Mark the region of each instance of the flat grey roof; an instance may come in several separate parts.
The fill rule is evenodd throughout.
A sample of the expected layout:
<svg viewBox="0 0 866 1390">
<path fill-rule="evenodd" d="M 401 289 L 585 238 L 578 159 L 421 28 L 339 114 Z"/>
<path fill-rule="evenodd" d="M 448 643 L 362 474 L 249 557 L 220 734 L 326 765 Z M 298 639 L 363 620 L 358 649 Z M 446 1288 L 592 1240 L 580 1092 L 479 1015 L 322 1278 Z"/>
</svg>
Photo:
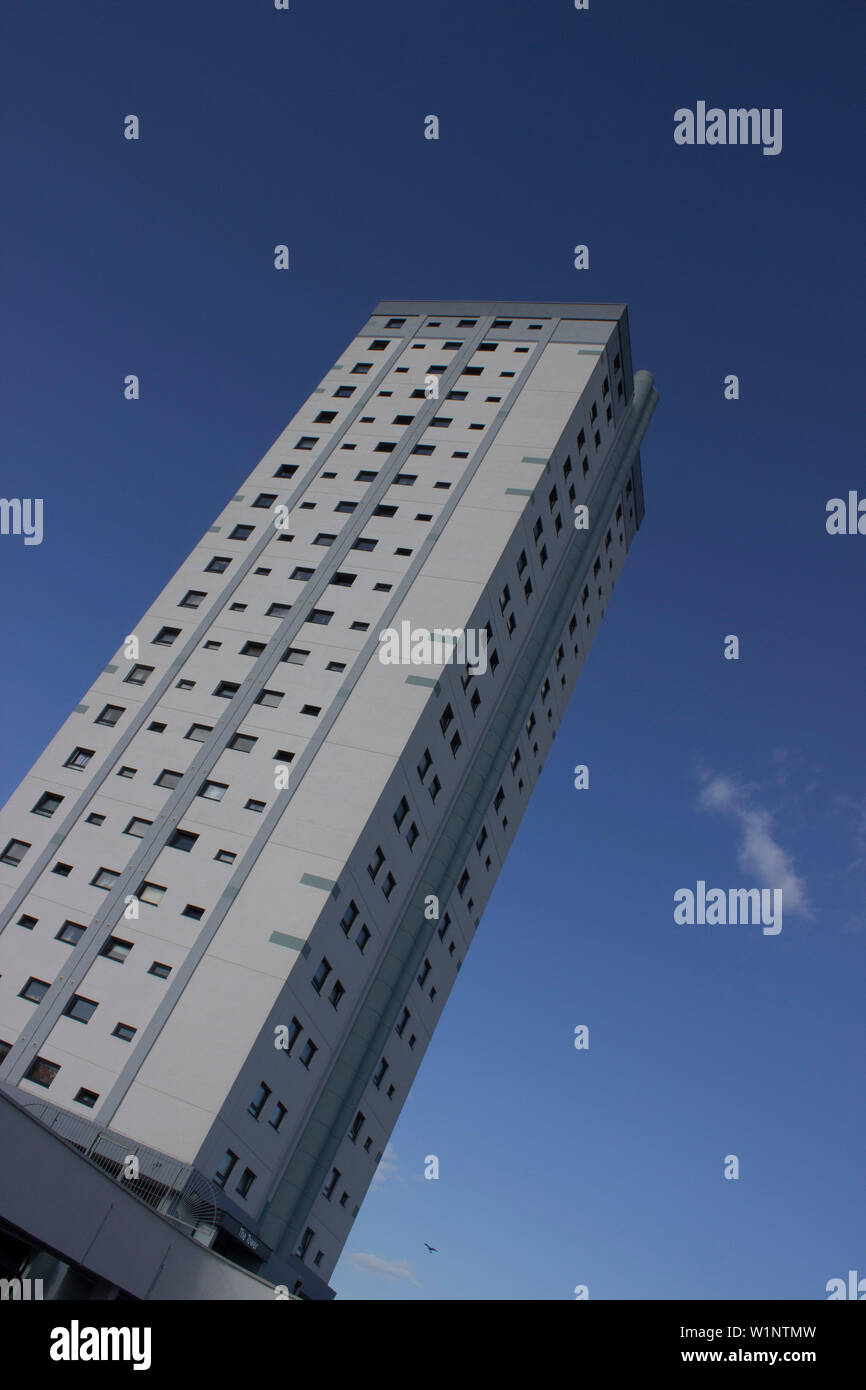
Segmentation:
<svg viewBox="0 0 866 1390">
<path fill-rule="evenodd" d="M 498 317 L 511 315 L 517 317 L 575 317 L 584 319 L 617 320 L 627 309 L 626 303 L 590 303 L 531 301 L 475 301 L 423 300 L 385 300 L 378 302 L 372 313 L 391 315 L 429 313 L 468 315 L 491 314 Z"/>
</svg>

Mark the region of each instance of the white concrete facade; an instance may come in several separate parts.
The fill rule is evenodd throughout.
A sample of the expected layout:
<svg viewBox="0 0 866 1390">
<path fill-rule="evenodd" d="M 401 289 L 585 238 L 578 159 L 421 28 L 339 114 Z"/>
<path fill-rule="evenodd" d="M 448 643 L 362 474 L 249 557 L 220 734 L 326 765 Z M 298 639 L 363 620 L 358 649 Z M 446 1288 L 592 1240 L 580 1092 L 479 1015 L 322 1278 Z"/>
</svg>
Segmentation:
<svg viewBox="0 0 866 1390">
<path fill-rule="evenodd" d="M 648 383 L 634 396 L 625 305 L 383 303 L 377 309 L 136 626 L 137 654 L 122 644 L 0 814 L 0 1081 L 192 1164 L 221 1187 L 225 1206 L 275 1253 L 260 1271 L 276 1283 L 287 1259 L 329 1278 L 473 936 L 643 513 L 638 446 L 656 398 Z M 471 677 L 464 666 L 387 666 L 378 659 L 378 633 L 406 621 L 415 629 L 485 629 L 489 669 Z M 575 530 L 574 506 L 588 504 L 589 529 Z M 439 895 L 439 920 L 424 915 L 428 895 Z M 438 400 L 423 394 L 431 375 L 439 381 Z M 274 1046 L 288 1027 L 291 1048 Z"/>
</svg>

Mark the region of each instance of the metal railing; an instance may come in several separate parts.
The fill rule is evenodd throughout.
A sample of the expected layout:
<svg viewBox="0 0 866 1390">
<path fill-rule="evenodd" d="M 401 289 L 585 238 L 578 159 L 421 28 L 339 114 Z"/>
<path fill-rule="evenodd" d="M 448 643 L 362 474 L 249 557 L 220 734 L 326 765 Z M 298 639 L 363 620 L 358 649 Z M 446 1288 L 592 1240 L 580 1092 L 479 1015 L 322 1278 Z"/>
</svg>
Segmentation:
<svg viewBox="0 0 866 1390">
<path fill-rule="evenodd" d="M 134 1197 L 152 1208 L 187 1232 L 207 1244 L 216 1232 L 217 1212 L 216 1194 L 212 1183 L 196 1169 L 115 1131 L 103 1128 L 83 1117 L 75 1116 L 46 1102 L 27 1102 L 21 1106 L 62 1141 L 100 1169 Z"/>
</svg>

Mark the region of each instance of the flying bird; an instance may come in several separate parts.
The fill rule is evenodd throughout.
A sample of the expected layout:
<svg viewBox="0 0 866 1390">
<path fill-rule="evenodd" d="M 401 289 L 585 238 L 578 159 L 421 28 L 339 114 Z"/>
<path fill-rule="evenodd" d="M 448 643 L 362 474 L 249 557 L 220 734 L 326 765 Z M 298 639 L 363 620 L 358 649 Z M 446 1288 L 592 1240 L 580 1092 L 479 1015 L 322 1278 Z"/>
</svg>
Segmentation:
<svg viewBox="0 0 866 1390">
<path fill-rule="evenodd" d="M 425 1246 L 430 1253 L 438 1253 L 437 1249 L 431 1246 L 426 1242 L 424 1242 Z"/>
</svg>

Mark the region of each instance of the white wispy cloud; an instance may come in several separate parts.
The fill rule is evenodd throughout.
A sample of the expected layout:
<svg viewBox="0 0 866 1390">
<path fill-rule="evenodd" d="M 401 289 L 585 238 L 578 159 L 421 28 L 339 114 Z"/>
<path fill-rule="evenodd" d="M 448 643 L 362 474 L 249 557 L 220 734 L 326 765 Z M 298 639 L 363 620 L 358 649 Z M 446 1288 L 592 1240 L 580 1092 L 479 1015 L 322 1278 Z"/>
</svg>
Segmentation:
<svg viewBox="0 0 866 1390">
<path fill-rule="evenodd" d="M 413 1266 L 407 1260 L 397 1261 L 391 1261 L 370 1253 L 353 1252 L 346 1255 L 346 1260 L 350 1267 L 358 1273 L 371 1274 L 389 1279 L 404 1280 L 420 1288 L 420 1284 L 414 1276 Z"/>
<path fill-rule="evenodd" d="M 381 1187 L 389 1180 L 403 1183 L 404 1180 L 398 1169 L 397 1156 L 392 1144 L 389 1142 L 377 1167 L 373 1177 L 371 1185 L 373 1189 Z"/>
<path fill-rule="evenodd" d="M 706 780 L 699 796 L 698 805 L 701 810 L 718 812 L 727 816 L 738 825 L 741 836 L 738 852 L 739 866 L 756 874 L 762 887 L 781 888 L 786 912 L 797 913 L 807 918 L 813 916 L 804 879 L 796 870 L 792 856 L 784 849 L 773 833 L 773 813 L 755 805 L 749 790 L 732 778 L 722 775 L 713 775 Z"/>
</svg>

